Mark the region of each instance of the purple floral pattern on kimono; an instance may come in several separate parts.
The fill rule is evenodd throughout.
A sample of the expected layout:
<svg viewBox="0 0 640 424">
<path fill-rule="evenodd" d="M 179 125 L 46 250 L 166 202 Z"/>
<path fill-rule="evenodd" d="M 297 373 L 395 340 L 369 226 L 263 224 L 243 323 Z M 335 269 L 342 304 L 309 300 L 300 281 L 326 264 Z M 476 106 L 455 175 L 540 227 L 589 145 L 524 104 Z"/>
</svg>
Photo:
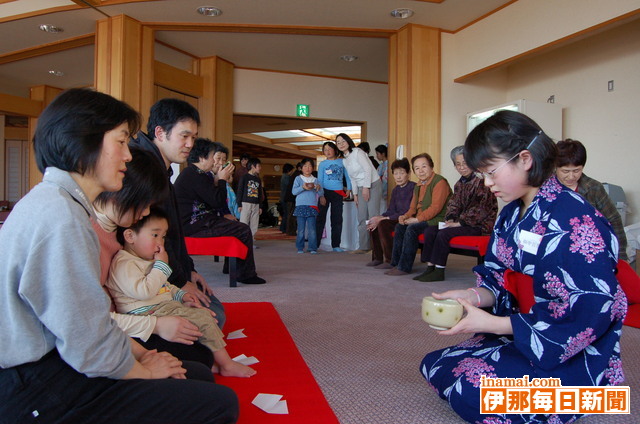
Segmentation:
<svg viewBox="0 0 640 424">
<path fill-rule="evenodd" d="M 520 217 L 520 201 L 514 201 L 503 208 L 496 222 L 484 264 L 474 268 L 478 285 L 494 293 L 496 302 L 491 311 L 494 315 L 510 317 L 514 335 L 479 334 L 455 346 L 429 353 L 421 363 L 421 373 L 442 399 L 446 399 L 457 413 L 468 422 L 482 424 L 571 423 L 580 418 L 578 414 L 552 415 L 510 414 L 479 415 L 480 401 L 478 382 L 481 375 L 503 377 L 558 377 L 564 386 L 596 386 L 620 384 L 624 379 L 620 355 L 620 337 L 627 301 L 614 275 L 618 248 L 610 224 L 578 194 L 560 185 L 555 177 L 550 177 L 541 187 L 522 217 Z M 528 314 L 521 314 L 516 297 L 505 289 L 503 275 L 507 269 L 532 276 L 535 303 Z M 532 248 L 530 243 L 524 248 L 519 238 L 528 232 L 541 236 L 540 243 Z"/>
</svg>

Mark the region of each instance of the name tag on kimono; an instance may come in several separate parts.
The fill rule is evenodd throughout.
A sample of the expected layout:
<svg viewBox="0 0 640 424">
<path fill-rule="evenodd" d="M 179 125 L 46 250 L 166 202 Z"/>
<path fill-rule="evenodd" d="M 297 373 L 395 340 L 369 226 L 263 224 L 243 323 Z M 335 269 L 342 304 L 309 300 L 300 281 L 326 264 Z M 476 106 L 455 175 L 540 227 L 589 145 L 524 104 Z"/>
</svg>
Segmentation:
<svg viewBox="0 0 640 424">
<path fill-rule="evenodd" d="M 519 247 L 526 252 L 535 255 L 537 254 L 538 248 L 542 240 L 542 235 L 537 234 L 527 231 L 521 231 L 519 239 Z"/>
</svg>

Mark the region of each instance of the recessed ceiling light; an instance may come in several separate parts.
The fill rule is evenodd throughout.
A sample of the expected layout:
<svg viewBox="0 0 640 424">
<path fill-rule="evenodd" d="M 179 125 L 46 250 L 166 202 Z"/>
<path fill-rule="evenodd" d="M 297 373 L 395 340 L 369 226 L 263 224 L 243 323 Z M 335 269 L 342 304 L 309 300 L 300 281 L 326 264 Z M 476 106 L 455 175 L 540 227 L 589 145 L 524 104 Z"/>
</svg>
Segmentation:
<svg viewBox="0 0 640 424">
<path fill-rule="evenodd" d="M 45 32 L 52 33 L 59 33 L 64 31 L 63 28 L 48 24 L 40 24 L 39 29 Z"/>
<path fill-rule="evenodd" d="M 410 17 L 414 14 L 413 10 L 406 8 L 399 8 L 391 11 L 390 13 L 392 17 L 400 19 L 406 19 Z"/>
<path fill-rule="evenodd" d="M 358 56 L 352 55 L 344 55 L 340 57 L 340 59 L 346 62 L 352 62 L 358 59 Z"/>
<path fill-rule="evenodd" d="M 197 9 L 197 13 L 201 14 L 201 15 L 214 17 L 218 16 L 222 14 L 222 10 L 216 7 L 212 6 L 202 6 Z"/>
<path fill-rule="evenodd" d="M 57 77 L 61 77 L 65 75 L 64 72 L 63 72 L 59 70 L 49 70 L 48 73 L 52 75 Z"/>
</svg>

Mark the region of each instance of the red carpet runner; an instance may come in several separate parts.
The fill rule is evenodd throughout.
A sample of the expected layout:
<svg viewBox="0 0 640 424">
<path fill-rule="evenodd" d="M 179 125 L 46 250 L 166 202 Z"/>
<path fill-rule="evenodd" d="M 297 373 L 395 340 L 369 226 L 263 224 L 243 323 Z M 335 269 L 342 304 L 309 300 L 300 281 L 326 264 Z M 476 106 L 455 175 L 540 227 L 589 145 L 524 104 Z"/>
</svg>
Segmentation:
<svg viewBox="0 0 640 424">
<path fill-rule="evenodd" d="M 271 303 L 262 302 L 252 303 L 224 303 L 227 318 L 224 330 L 225 334 L 243 328 L 247 338 L 229 340 L 226 347 L 231 357 L 243 354 L 256 357 L 260 362 L 251 366 L 259 372 L 253 377 L 247 379 L 216 376 L 216 382 L 232 388 L 237 393 L 240 403 L 240 418 L 237 424 L 339 424 L 335 416 L 279 315 Z M 250 403 L 258 393 L 280 394 L 287 403 L 289 415 L 268 414 Z"/>
</svg>

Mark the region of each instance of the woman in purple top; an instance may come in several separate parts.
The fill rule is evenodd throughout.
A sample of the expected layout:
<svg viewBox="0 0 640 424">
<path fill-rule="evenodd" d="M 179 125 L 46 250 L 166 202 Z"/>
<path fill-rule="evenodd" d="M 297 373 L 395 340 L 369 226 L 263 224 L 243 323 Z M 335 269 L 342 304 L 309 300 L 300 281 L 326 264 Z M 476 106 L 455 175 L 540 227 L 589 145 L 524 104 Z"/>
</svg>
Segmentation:
<svg viewBox="0 0 640 424">
<path fill-rule="evenodd" d="M 366 264 L 374 267 L 385 269 L 391 268 L 391 259 L 393 244 L 393 238 L 392 233 L 398 221 L 398 217 L 406 212 L 409 208 L 415 186 L 414 182 L 409 181 L 410 173 L 410 165 L 408 159 L 404 158 L 393 162 L 391 166 L 393 176 L 397 186 L 392 190 L 391 199 L 388 208 L 382 215 L 372 217 L 368 222 L 367 227 L 370 233 L 372 248 L 372 261 Z"/>
</svg>

